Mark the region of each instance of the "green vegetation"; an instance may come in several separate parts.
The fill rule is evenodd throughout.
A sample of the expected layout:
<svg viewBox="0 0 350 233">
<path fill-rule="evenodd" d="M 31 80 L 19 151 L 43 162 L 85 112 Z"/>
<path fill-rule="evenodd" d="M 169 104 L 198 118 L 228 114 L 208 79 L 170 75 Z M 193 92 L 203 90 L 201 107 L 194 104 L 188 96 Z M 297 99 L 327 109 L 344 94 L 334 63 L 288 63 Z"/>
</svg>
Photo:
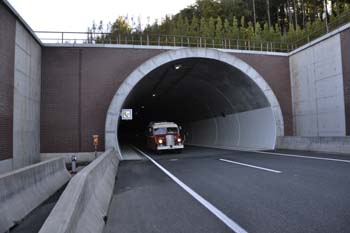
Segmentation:
<svg viewBox="0 0 350 233">
<path fill-rule="evenodd" d="M 279 43 L 280 49 L 287 44 L 294 46 L 299 46 L 325 33 L 327 29 L 326 22 L 330 30 L 335 28 L 344 23 L 350 21 L 350 1 L 321 0 L 210 0 L 197 0 L 195 4 L 187 7 L 174 16 L 167 16 L 160 23 L 156 22 L 141 29 L 141 23 L 133 29 L 123 17 L 119 17 L 108 29 L 108 33 L 97 38 L 97 43 L 104 43 L 108 41 L 112 43 L 141 43 L 154 44 L 217 47 L 257 48 Z M 98 32 L 94 24 L 89 30 L 90 34 Z M 155 35 L 164 35 L 160 37 L 156 39 Z"/>
</svg>

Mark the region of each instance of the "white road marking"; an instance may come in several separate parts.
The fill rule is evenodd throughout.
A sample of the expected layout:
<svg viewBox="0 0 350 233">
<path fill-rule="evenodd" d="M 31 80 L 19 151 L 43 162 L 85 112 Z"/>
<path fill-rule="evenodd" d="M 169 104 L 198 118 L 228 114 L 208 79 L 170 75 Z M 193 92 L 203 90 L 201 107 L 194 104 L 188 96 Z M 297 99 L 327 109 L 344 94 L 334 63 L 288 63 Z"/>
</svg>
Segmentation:
<svg viewBox="0 0 350 233">
<path fill-rule="evenodd" d="M 133 148 L 143 155 L 148 159 L 161 170 L 175 182 L 188 193 L 205 207 L 212 213 L 217 217 L 226 225 L 235 232 L 238 233 L 246 233 L 248 232 L 241 227 L 236 223 L 236 222 L 231 219 L 209 202 L 185 184 L 171 173 L 145 153 L 139 149 L 135 147 Z"/>
<path fill-rule="evenodd" d="M 267 171 L 275 173 L 282 173 L 281 171 L 270 169 L 262 167 L 252 165 L 243 163 L 241 163 L 229 160 L 223 159 L 218 159 L 221 161 L 231 163 L 240 165 L 249 167 L 258 169 Z"/>
<path fill-rule="evenodd" d="M 335 159 L 331 158 L 327 158 L 315 157 L 310 156 L 296 155 L 292 154 L 278 153 L 272 152 L 256 151 L 245 151 L 248 152 L 252 152 L 264 154 L 278 155 L 282 156 L 293 157 L 309 159 L 324 160 L 328 161 L 332 161 L 341 162 L 350 163 L 350 160 Z"/>
</svg>

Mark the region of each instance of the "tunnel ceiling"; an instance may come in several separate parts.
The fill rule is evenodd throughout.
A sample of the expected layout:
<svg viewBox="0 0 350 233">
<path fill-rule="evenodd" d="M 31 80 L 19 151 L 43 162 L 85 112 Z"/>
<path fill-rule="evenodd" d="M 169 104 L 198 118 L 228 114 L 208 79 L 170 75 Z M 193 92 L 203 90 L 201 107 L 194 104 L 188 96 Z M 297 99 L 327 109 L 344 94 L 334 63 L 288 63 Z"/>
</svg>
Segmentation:
<svg viewBox="0 0 350 233">
<path fill-rule="evenodd" d="M 216 60 L 199 58 L 189 58 L 171 62 L 161 66 L 151 72 L 138 83 L 128 96 L 123 107 L 134 109 L 135 119 L 139 115 L 143 115 L 144 120 L 174 120 L 182 122 L 195 121 L 220 116 L 224 116 L 235 113 L 244 112 L 269 106 L 269 103 L 262 91 L 243 73 L 237 69 L 227 64 Z"/>
</svg>

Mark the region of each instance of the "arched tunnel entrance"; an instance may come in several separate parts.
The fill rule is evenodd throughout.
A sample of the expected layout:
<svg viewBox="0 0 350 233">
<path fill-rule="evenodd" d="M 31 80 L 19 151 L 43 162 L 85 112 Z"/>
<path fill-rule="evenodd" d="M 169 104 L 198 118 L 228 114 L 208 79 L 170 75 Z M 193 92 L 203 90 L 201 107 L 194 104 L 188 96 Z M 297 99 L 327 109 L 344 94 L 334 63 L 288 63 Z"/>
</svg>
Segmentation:
<svg viewBox="0 0 350 233">
<path fill-rule="evenodd" d="M 274 149 L 276 137 L 283 135 L 283 123 L 281 111 L 277 100 L 272 91 L 260 75 L 251 67 L 239 59 L 229 54 L 210 49 L 183 49 L 166 52 L 151 59 L 142 65 L 129 76 L 118 90 L 109 108 L 106 123 L 106 148 L 113 147 L 119 151 L 119 143 L 132 143 L 144 141 L 148 123 L 152 121 L 170 121 L 175 122 L 182 126 L 182 134 L 186 139 L 186 144 L 191 145 L 222 148 L 243 149 Z M 120 121 L 119 116 L 122 108 L 133 108 L 134 119 L 130 121 Z"/>
</svg>

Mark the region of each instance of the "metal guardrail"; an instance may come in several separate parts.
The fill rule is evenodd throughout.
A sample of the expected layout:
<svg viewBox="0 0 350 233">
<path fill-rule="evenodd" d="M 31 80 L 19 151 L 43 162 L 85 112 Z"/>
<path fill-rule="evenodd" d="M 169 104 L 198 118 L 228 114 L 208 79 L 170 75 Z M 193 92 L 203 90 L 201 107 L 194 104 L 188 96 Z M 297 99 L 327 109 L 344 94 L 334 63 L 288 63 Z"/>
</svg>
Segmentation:
<svg viewBox="0 0 350 233">
<path fill-rule="evenodd" d="M 194 36 L 163 35 L 139 34 L 127 34 L 129 35 L 122 34 L 100 33 L 74 32 L 62 32 L 38 31 L 36 33 L 43 43 L 68 44 L 108 44 L 129 45 L 152 46 L 190 47 L 211 48 L 246 50 L 271 51 L 272 52 L 288 52 L 295 48 L 289 44 L 284 42 L 273 42 L 250 40 L 237 39 L 221 38 L 223 39 Z"/>
<path fill-rule="evenodd" d="M 297 38 L 297 40 L 293 43 L 295 48 L 301 47 L 302 46 L 312 41 L 313 40 L 318 38 L 332 31 L 337 29 L 346 24 L 350 22 L 350 12 L 346 12 L 341 15 L 338 16 L 337 19 L 329 23 L 327 24 L 329 25 L 324 25 L 313 31 L 309 33 L 301 38 Z"/>
<path fill-rule="evenodd" d="M 191 47 L 206 48 L 234 49 L 241 50 L 269 51 L 270 52 L 289 52 L 308 43 L 312 40 L 317 38 L 350 22 L 350 12 L 346 12 L 341 15 L 335 20 L 327 25 L 324 25 L 306 35 L 301 38 L 297 38 L 295 42 L 272 42 L 260 40 L 230 39 L 232 38 L 213 38 L 198 36 L 168 35 L 157 35 L 137 33 L 124 34 L 106 33 L 97 32 L 93 33 L 89 32 L 69 32 L 47 31 L 37 31 L 35 32 L 43 43 L 66 44 L 107 44 L 128 45 L 151 46 Z"/>
</svg>

